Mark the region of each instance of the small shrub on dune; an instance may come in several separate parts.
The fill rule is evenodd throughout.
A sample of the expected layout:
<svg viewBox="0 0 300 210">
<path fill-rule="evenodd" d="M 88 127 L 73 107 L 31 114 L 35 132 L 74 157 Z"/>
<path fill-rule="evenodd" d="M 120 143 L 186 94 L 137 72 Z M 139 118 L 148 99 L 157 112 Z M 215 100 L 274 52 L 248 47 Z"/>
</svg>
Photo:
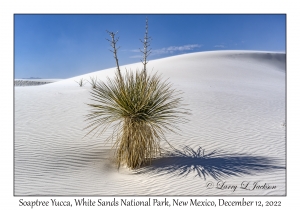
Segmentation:
<svg viewBox="0 0 300 210">
<path fill-rule="evenodd" d="M 177 128 L 177 123 L 185 121 L 184 115 L 189 113 L 182 107 L 182 99 L 179 92 L 172 88 L 171 84 L 164 80 L 157 74 L 148 75 L 146 69 L 148 51 L 146 48 L 143 61 L 144 67 L 141 71 L 127 71 L 122 75 L 118 64 L 115 34 L 110 32 L 109 33 L 112 39 L 111 42 L 115 59 L 117 64 L 117 70 L 114 78 L 107 78 L 107 82 L 99 81 L 96 87 L 91 90 L 92 100 L 96 103 L 88 104 L 92 108 L 91 113 L 87 115 L 87 120 L 91 123 L 86 127 L 90 129 L 89 133 L 94 132 L 100 134 L 109 127 L 113 127 L 113 132 L 110 138 L 114 140 L 115 156 L 118 167 L 125 165 L 132 169 L 136 169 L 145 164 L 151 163 L 151 159 L 156 157 L 161 153 L 160 142 L 163 140 L 167 141 L 164 134 L 169 131 L 176 132 Z M 145 40 L 148 40 L 147 31 L 147 21 L 146 28 Z"/>
<path fill-rule="evenodd" d="M 92 88 L 96 88 L 97 82 L 97 77 L 90 77 L 90 81 L 87 81 L 91 84 Z"/>
<path fill-rule="evenodd" d="M 85 83 L 83 78 L 80 78 L 79 81 L 74 81 L 79 84 L 80 87 L 82 87 Z"/>
</svg>

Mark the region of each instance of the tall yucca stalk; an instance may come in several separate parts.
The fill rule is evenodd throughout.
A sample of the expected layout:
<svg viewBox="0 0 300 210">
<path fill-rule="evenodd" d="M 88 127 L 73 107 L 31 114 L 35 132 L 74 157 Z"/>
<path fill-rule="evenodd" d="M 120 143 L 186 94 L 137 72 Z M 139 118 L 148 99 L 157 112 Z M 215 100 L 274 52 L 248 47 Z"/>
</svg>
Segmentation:
<svg viewBox="0 0 300 210">
<path fill-rule="evenodd" d="M 91 113 L 87 115 L 87 119 L 90 123 L 87 128 L 91 129 L 88 134 L 92 132 L 101 134 L 110 126 L 114 129 L 111 137 L 114 141 L 115 155 L 118 167 L 123 164 L 132 169 L 138 168 L 144 164 L 150 163 L 153 158 L 160 154 L 160 140 L 166 140 L 165 132 L 170 131 L 174 132 L 179 128 L 175 127 L 177 123 L 184 121 L 183 115 L 188 113 L 185 109 L 181 108 L 182 103 L 182 99 L 179 92 L 172 88 L 170 83 L 166 80 L 162 80 L 157 74 L 150 75 L 146 74 L 146 60 L 143 61 L 144 67 L 142 71 L 126 71 L 124 75 L 121 74 L 120 69 L 117 62 L 117 70 L 113 79 L 107 78 L 107 82 L 99 81 L 91 93 L 94 104 L 87 104 L 92 108 Z M 117 61 L 117 53 L 115 45 L 114 34 L 109 32 L 112 38 L 112 43 L 114 55 Z"/>
</svg>

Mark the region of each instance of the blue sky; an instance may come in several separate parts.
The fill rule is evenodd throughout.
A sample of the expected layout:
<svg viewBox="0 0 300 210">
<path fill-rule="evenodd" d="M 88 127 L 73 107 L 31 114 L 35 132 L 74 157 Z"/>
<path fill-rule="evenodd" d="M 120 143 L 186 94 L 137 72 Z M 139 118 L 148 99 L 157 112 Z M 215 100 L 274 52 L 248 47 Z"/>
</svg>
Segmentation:
<svg viewBox="0 0 300 210">
<path fill-rule="evenodd" d="M 142 47 L 142 43 L 138 40 L 144 38 L 146 17 L 148 16 L 149 34 L 152 38 L 151 44 L 152 52 L 148 59 L 151 60 L 187 53 L 217 50 L 252 50 L 286 52 L 286 15 L 193 15 L 189 14 L 185 15 L 102 15 L 38 15 L 14 14 L 14 68 L 15 78 L 27 78 L 31 77 L 48 78 L 68 78 L 108 68 L 115 67 L 115 61 L 110 50 L 110 44 L 106 39 L 110 38 L 106 31 L 118 32 L 119 42 L 118 56 L 120 65 L 140 62 L 141 54 L 138 49 Z"/>
</svg>

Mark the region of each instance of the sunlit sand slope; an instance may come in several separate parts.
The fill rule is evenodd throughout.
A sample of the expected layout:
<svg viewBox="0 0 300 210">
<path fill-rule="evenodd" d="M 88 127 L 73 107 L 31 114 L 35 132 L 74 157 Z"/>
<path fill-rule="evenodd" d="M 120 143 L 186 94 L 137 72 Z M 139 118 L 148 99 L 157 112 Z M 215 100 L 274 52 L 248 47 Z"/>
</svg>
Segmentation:
<svg viewBox="0 0 300 210">
<path fill-rule="evenodd" d="M 87 132 L 83 128 L 88 124 L 83 120 L 90 108 L 85 104 L 90 102 L 90 84 L 86 83 L 82 88 L 75 82 L 81 78 L 88 79 L 93 76 L 103 80 L 114 75 L 115 68 L 95 72 L 41 86 L 15 87 L 15 112 L 14 167 L 15 195 L 154 195 L 262 195 L 285 195 L 286 181 L 286 144 L 285 99 L 286 55 L 282 53 L 247 51 L 217 51 L 187 54 L 149 61 L 148 69 L 161 74 L 172 83 L 174 88 L 183 91 L 182 97 L 187 108 L 191 110 L 188 123 L 180 125 L 180 134 L 167 134 L 168 141 L 182 153 L 172 152 L 167 156 L 154 160 L 151 166 L 133 172 L 123 167 L 118 171 L 111 161 L 111 142 L 104 141 L 110 134 L 110 130 L 98 137 L 88 136 L 83 138 Z M 121 67 L 132 71 L 143 66 L 139 63 Z M 162 142 L 162 148 L 169 149 L 168 144 Z"/>
</svg>

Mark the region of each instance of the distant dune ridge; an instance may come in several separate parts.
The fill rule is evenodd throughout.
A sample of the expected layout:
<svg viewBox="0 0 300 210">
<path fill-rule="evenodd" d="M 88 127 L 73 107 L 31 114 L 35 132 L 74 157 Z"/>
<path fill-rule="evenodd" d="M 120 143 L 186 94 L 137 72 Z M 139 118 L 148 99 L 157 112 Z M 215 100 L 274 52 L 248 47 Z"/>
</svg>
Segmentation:
<svg viewBox="0 0 300 210">
<path fill-rule="evenodd" d="M 153 165 L 134 171 L 122 168 L 118 171 L 112 161 L 111 142 L 104 141 L 110 134 L 110 130 L 100 136 L 90 136 L 83 138 L 87 132 L 82 129 L 88 124 L 83 119 L 90 109 L 86 104 L 90 102 L 90 84 L 86 83 L 82 88 L 75 82 L 82 78 L 88 80 L 93 77 L 103 80 L 114 75 L 115 68 L 103 70 L 39 86 L 15 87 L 15 191 L 15 195 L 111 195 L 195 195 L 286 195 L 286 118 L 285 114 L 286 106 L 286 53 L 251 51 L 213 51 L 187 54 L 149 61 L 148 66 L 149 71 L 157 72 L 172 83 L 174 88 L 183 91 L 184 102 L 191 111 L 190 121 L 180 126 L 180 135 L 166 134 L 167 139 L 178 151 L 171 151 L 168 145 L 162 141 L 162 147 L 167 151 L 164 156 L 153 161 Z M 121 66 L 121 71 L 141 69 L 142 63 Z"/>
<path fill-rule="evenodd" d="M 32 86 L 48 84 L 54 82 L 61 80 L 59 79 L 46 79 L 34 78 L 30 78 L 28 79 L 15 79 L 14 82 L 14 86 Z"/>
</svg>

